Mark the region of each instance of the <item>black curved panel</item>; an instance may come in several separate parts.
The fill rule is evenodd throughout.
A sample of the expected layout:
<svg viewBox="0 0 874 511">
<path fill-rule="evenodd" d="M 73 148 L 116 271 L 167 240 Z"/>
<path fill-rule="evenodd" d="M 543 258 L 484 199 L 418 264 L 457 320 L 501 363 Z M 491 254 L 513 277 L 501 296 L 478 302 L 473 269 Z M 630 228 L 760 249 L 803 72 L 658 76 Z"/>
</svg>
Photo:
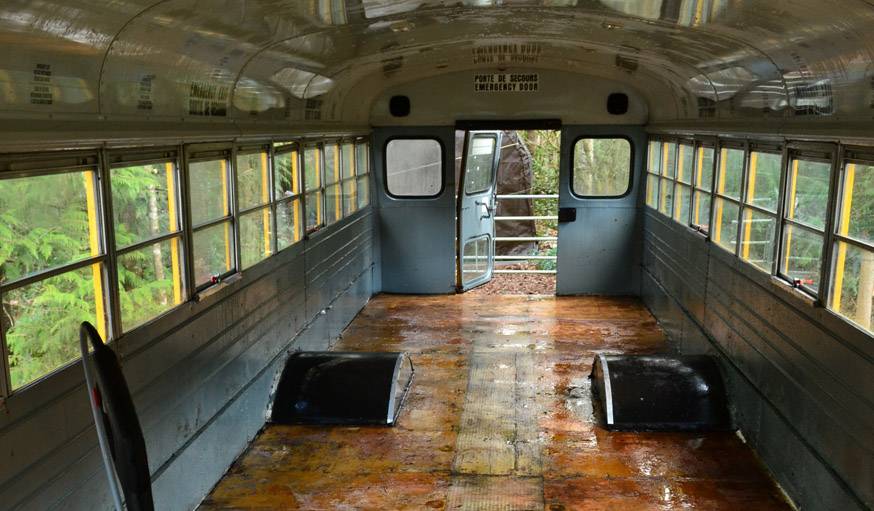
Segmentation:
<svg viewBox="0 0 874 511">
<path fill-rule="evenodd" d="M 128 386 L 115 353 L 111 348 L 104 343 L 96 329 L 89 322 L 83 322 L 80 329 L 80 335 L 86 336 L 92 348 L 91 360 L 94 371 L 96 389 L 92 389 L 101 409 L 101 415 L 107 431 L 113 464 L 124 494 L 126 507 L 130 511 L 150 511 L 154 510 L 149 466 L 143 433 Z"/>
<path fill-rule="evenodd" d="M 712 357 L 700 355 L 677 356 L 597 355 L 592 370 L 593 389 L 599 402 L 604 425 L 611 430 L 683 431 L 731 430 L 732 425 L 724 386 L 717 362 Z"/>
<path fill-rule="evenodd" d="M 394 424 L 413 376 L 412 362 L 402 353 L 383 352 L 298 352 L 290 356 L 283 371 L 276 389 L 271 415 L 272 422 L 287 424 Z"/>
</svg>

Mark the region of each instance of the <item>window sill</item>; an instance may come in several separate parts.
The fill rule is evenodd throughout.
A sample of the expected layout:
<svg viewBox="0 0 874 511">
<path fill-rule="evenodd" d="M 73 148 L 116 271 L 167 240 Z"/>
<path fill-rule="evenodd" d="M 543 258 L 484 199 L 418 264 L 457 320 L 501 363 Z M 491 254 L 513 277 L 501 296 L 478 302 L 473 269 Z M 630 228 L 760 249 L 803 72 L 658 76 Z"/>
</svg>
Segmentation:
<svg viewBox="0 0 874 511">
<path fill-rule="evenodd" d="M 230 285 L 234 284 L 242 279 L 242 273 L 235 273 L 206 288 L 199 292 L 194 297 L 194 301 L 198 303 L 215 294 Z"/>
</svg>

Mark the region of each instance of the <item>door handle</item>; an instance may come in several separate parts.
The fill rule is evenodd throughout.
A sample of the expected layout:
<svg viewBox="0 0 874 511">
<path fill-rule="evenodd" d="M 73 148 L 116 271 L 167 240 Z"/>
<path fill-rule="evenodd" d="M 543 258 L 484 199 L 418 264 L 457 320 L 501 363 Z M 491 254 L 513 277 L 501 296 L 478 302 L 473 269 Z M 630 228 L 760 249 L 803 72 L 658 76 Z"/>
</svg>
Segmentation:
<svg viewBox="0 0 874 511">
<path fill-rule="evenodd" d="M 491 218 L 493 213 L 493 210 L 486 201 L 475 201 L 475 205 L 482 206 L 486 209 L 486 214 L 481 218 Z"/>
</svg>

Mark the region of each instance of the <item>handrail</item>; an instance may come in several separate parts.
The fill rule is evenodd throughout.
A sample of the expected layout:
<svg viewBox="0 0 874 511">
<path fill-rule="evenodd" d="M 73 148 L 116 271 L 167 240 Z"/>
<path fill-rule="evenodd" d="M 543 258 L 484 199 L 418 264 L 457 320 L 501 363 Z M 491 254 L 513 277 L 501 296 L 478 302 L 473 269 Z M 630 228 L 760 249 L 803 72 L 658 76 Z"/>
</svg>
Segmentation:
<svg viewBox="0 0 874 511">
<path fill-rule="evenodd" d="M 495 237 L 495 241 L 557 241 L 559 237 L 555 236 L 532 236 L 528 237 Z"/>
<path fill-rule="evenodd" d="M 497 221 L 502 221 L 525 220 L 557 220 L 559 216 L 555 215 L 541 215 L 539 216 L 496 216 L 495 219 Z"/>
<path fill-rule="evenodd" d="M 503 194 L 499 195 L 496 195 L 496 199 L 557 199 L 559 198 L 558 194 Z"/>
</svg>

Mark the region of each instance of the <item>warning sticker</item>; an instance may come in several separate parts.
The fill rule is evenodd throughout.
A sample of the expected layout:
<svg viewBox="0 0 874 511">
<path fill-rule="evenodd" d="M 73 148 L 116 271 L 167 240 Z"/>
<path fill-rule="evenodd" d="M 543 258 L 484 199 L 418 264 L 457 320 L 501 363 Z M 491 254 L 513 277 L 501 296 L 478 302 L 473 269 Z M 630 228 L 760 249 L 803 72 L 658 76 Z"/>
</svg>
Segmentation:
<svg viewBox="0 0 874 511">
<path fill-rule="evenodd" d="M 539 77 L 538 73 L 483 73 L 474 75 L 474 82 L 475 92 L 537 92 L 539 85 Z"/>
<path fill-rule="evenodd" d="M 538 62 L 541 51 L 541 46 L 537 43 L 517 43 L 508 42 L 504 43 L 494 43 L 476 44 L 473 50 L 473 64 L 532 64 Z"/>
</svg>

